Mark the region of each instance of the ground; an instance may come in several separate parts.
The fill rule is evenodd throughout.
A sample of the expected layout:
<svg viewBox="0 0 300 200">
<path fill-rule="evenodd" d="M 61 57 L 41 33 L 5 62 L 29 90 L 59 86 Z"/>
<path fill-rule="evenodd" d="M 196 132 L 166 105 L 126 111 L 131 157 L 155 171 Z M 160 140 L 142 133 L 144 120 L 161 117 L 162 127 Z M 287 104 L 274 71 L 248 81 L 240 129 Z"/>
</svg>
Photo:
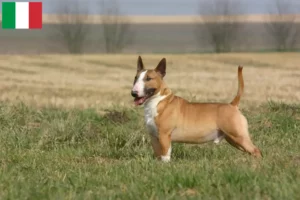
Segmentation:
<svg viewBox="0 0 300 200">
<path fill-rule="evenodd" d="M 48 55 L 14 56 L 2 55 L 0 59 L 0 100 L 12 102 L 21 100 L 29 104 L 40 106 L 50 105 L 55 106 L 88 108 L 93 107 L 106 107 L 113 104 L 128 106 L 134 105 L 130 93 L 136 70 L 137 55 L 94 55 L 72 56 Z M 142 55 L 146 68 L 153 69 L 164 56 L 167 60 L 167 74 L 165 79 L 169 87 L 178 95 L 190 100 L 205 101 L 215 101 L 228 102 L 233 99 L 237 91 L 237 65 L 244 65 L 245 93 L 242 98 L 242 106 L 255 105 L 271 100 L 291 103 L 300 102 L 300 66 L 300 57 L 298 53 L 263 53 L 259 54 L 243 53 L 233 53 L 231 54 L 190 54 L 170 55 L 166 54 Z"/>
<path fill-rule="evenodd" d="M 296 53 L 265 54 L 232 54 L 142 55 L 146 68 L 154 68 L 162 57 L 167 57 L 167 69 L 166 82 L 175 93 L 193 101 L 213 101 L 228 102 L 232 100 L 237 90 L 237 68 L 239 64 L 244 66 L 245 93 L 241 101 L 241 109 L 249 121 L 250 133 L 254 143 L 260 148 L 264 156 L 261 161 L 233 148 L 224 141 L 217 145 L 210 143 L 199 145 L 173 144 L 172 163 L 160 163 L 154 159 L 143 121 L 143 111 L 141 107 L 134 107 L 130 93 L 136 67 L 137 55 L 95 55 L 73 56 L 45 55 L 37 56 L 0 56 L 1 95 L 0 114 L 0 199 L 200 199 L 299 199 L 300 170 L 300 126 L 299 83 L 300 69 L 298 65 L 300 58 Z"/>
</svg>

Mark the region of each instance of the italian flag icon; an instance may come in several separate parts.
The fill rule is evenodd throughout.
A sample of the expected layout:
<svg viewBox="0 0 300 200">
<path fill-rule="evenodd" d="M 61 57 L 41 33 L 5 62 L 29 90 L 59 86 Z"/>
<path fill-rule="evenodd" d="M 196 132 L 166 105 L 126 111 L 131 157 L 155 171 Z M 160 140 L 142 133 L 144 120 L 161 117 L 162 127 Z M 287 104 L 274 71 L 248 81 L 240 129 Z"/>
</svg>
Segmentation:
<svg viewBox="0 0 300 200">
<path fill-rule="evenodd" d="M 42 27 L 42 2 L 2 2 L 2 28 L 5 29 L 41 29 Z"/>
</svg>

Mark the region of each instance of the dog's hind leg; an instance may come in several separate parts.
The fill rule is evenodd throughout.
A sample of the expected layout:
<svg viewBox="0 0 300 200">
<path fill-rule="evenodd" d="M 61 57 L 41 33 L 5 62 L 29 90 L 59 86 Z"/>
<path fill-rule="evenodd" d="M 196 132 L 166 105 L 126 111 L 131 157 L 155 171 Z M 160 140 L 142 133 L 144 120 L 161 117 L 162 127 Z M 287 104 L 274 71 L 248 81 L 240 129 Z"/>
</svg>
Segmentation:
<svg viewBox="0 0 300 200">
<path fill-rule="evenodd" d="M 235 123 L 229 123 L 232 125 L 224 127 L 224 129 L 222 130 L 225 134 L 225 138 L 228 143 L 240 150 L 245 151 L 256 157 L 262 157 L 260 150 L 253 144 L 250 138 L 248 131 L 248 126 L 246 118 L 242 115 L 241 115 L 233 121 L 231 121 Z"/>
<path fill-rule="evenodd" d="M 218 144 L 225 138 L 225 134 L 220 130 L 218 130 L 218 132 L 217 136 L 214 140 L 213 142 L 216 144 Z"/>
<path fill-rule="evenodd" d="M 249 137 L 242 137 L 244 136 L 238 137 L 234 137 L 228 136 L 231 134 L 227 135 L 226 136 L 225 138 L 228 143 L 240 150 L 245 151 L 256 157 L 262 157 L 260 150 L 253 144 Z"/>
</svg>

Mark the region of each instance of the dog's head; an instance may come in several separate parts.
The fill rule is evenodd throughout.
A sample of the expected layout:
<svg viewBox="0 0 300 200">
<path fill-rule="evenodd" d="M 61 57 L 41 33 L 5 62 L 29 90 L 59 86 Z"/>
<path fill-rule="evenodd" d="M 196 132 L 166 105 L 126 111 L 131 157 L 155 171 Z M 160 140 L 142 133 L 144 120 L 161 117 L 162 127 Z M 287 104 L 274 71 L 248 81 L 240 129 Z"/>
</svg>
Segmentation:
<svg viewBox="0 0 300 200">
<path fill-rule="evenodd" d="M 163 82 L 163 78 L 166 74 L 166 59 L 164 58 L 162 59 L 154 70 L 146 70 L 143 63 L 142 59 L 139 55 L 137 63 L 137 72 L 135 77 L 131 94 L 134 98 L 134 101 L 135 105 L 141 105 L 154 95 L 158 93 Z"/>
</svg>

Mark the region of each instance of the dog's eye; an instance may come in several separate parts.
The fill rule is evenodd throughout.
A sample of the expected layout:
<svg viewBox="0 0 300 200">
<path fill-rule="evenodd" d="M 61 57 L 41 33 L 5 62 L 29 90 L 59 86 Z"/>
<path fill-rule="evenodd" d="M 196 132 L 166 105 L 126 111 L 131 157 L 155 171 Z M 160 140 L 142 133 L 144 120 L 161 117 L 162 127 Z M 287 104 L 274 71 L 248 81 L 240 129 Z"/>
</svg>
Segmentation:
<svg viewBox="0 0 300 200">
<path fill-rule="evenodd" d="M 148 77 L 147 76 L 146 81 L 148 81 L 152 80 L 152 78 Z"/>
</svg>

